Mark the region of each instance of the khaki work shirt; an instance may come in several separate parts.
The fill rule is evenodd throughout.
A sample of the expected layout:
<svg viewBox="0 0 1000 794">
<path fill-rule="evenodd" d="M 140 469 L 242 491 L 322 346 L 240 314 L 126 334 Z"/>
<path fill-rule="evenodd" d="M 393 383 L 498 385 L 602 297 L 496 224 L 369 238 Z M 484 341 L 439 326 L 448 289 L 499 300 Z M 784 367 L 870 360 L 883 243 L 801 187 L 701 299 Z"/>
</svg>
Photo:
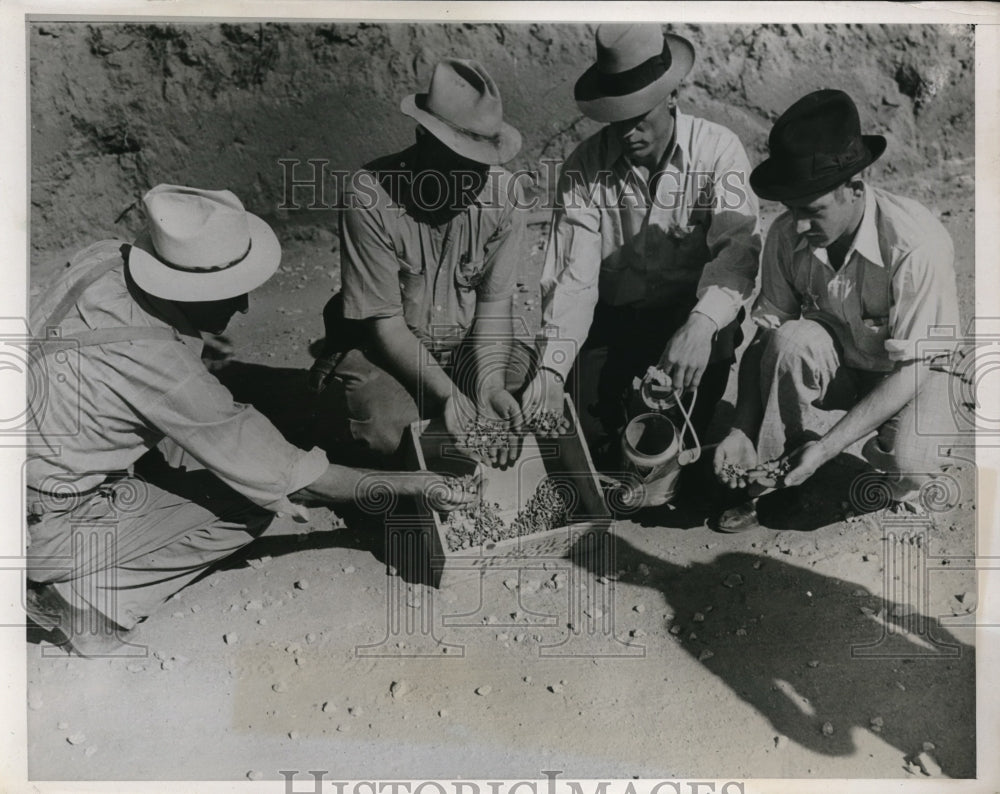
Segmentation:
<svg viewBox="0 0 1000 794">
<path fill-rule="evenodd" d="M 598 300 L 611 306 L 666 307 L 688 304 L 712 319 L 719 329 L 731 323 L 754 290 L 761 246 L 758 219 L 758 203 L 747 182 L 751 166 L 737 135 L 720 125 L 676 111 L 674 143 L 661 169 L 649 178 L 627 158 L 611 128 L 606 127 L 579 145 L 563 165 L 542 277 L 544 334 L 549 338 L 542 363 L 566 375 L 589 332 Z"/>
<path fill-rule="evenodd" d="M 522 255 L 525 225 L 523 191 L 508 171 L 496 166 L 489 170 L 486 183 L 472 204 L 446 221 L 433 226 L 403 200 L 395 186 L 415 178 L 406 165 L 414 156 L 412 149 L 373 162 L 355 175 L 353 188 L 345 192 L 340 228 L 342 277 L 345 319 L 355 320 L 402 315 L 409 329 L 436 354 L 457 348 L 472 325 L 477 302 L 501 300 L 513 294 L 519 260 Z"/>
<path fill-rule="evenodd" d="M 831 329 L 842 346 L 846 363 L 859 369 L 884 372 L 892 371 L 897 363 L 919 358 L 922 341 L 938 352 L 942 347 L 940 331 L 952 330 L 957 338 L 959 322 L 952 242 L 946 230 L 928 210 L 916 202 L 870 186 L 865 186 L 865 210 L 860 224 L 840 270 L 833 269 L 826 250 L 812 248 L 805 237 L 797 234 L 796 223 L 789 211 L 777 217 L 769 232 L 762 260 L 762 286 L 753 311 L 754 321 L 763 328 L 774 328 L 786 321 L 801 318 L 817 320 Z"/>
<path fill-rule="evenodd" d="M 33 401 L 32 434 L 38 434 L 44 445 L 28 452 L 27 485 L 46 492 L 86 491 L 100 485 L 109 473 L 125 471 L 148 450 L 169 438 L 173 453 L 183 453 L 259 506 L 304 520 L 308 511 L 288 500 L 286 496 L 315 481 L 329 464 L 319 448 L 306 452 L 287 442 L 271 422 L 251 406 L 235 402 L 230 392 L 205 367 L 200 357 L 203 344 L 200 335 L 172 303 L 147 295 L 126 279 L 126 266 L 119 255 L 119 264 L 87 287 L 58 327 L 63 342 L 51 341 L 67 353 L 37 356 L 32 360 L 33 380 L 45 386 L 44 402 Z M 71 337 L 91 330 L 122 327 L 175 329 L 176 339 L 138 339 L 74 348 Z M 43 297 L 32 313 L 32 328 L 36 338 L 46 333 L 46 320 L 78 277 L 71 268 Z M 109 251 L 124 245 L 119 241 L 108 241 Z"/>
</svg>

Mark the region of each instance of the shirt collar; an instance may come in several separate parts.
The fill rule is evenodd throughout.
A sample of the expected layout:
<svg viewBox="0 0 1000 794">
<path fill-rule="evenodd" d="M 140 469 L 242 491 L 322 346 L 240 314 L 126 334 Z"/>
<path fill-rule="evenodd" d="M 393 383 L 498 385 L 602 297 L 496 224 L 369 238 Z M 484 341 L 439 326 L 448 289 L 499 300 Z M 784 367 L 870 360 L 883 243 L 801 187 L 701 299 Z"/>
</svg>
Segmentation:
<svg viewBox="0 0 1000 794">
<path fill-rule="evenodd" d="M 885 268 L 878 240 L 878 232 L 876 222 L 876 215 L 877 209 L 874 195 L 871 189 L 865 184 L 864 192 L 865 209 L 857 231 L 844 259 L 845 263 L 849 262 L 853 253 L 857 253 L 873 264 Z M 805 236 L 799 235 L 794 247 L 794 251 L 800 251 L 809 246 Z M 827 262 L 827 257 L 825 249 L 820 249 L 814 254 L 823 254 L 819 257 Z"/>
</svg>

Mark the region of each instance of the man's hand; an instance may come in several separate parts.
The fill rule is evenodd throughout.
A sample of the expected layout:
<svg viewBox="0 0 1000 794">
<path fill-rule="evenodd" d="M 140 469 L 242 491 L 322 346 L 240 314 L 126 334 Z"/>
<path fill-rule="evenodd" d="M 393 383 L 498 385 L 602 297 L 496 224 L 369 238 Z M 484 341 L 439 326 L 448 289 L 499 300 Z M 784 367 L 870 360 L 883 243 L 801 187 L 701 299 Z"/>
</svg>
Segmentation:
<svg viewBox="0 0 1000 794">
<path fill-rule="evenodd" d="M 415 472 L 410 475 L 413 479 L 412 483 L 431 509 L 440 512 L 450 512 L 469 507 L 481 498 L 482 476 L 478 468 L 473 482 L 465 482 L 459 478 L 445 476 L 432 472 Z"/>
<path fill-rule="evenodd" d="M 530 423 L 544 412 L 562 416 L 564 403 L 564 384 L 557 375 L 549 370 L 539 370 L 527 387 L 522 395 L 521 410 L 524 421 Z M 559 430 L 556 426 L 548 436 L 552 437 L 558 435 Z"/>
<path fill-rule="evenodd" d="M 208 370 L 214 373 L 223 369 L 234 359 L 235 353 L 234 345 L 228 337 L 223 334 L 212 334 L 207 332 L 202 334 L 203 343 L 202 360 Z"/>
<path fill-rule="evenodd" d="M 505 468 L 514 463 L 519 456 L 521 445 L 522 413 L 517 400 L 505 389 L 497 389 L 484 395 L 480 399 L 478 419 L 488 422 L 502 422 L 506 431 L 506 440 L 491 448 L 488 455 L 489 463 L 496 467 Z"/>
<path fill-rule="evenodd" d="M 757 466 L 758 457 L 754 444 L 744 432 L 737 428 L 733 428 L 722 442 L 717 445 L 713 462 L 715 474 L 721 482 L 732 488 L 747 487 L 750 483 L 747 472 Z"/>
<path fill-rule="evenodd" d="M 820 466 L 827 462 L 830 458 L 821 440 L 814 440 L 806 443 L 789 454 L 784 458 L 790 468 L 784 477 L 784 485 L 789 487 L 802 484 L 814 474 Z"/>
<path fill-rule="evenodd" d="M 712 319 L 702 313 L 694 311 L 689 316 L 684 325 L 676 331 L 667 344 L 659 362 L 660 368 L 667 373 L 678 390 L 685 391 L 698 387 L 710 357 L 714 335 L 718 329 Z"/>
</svg>

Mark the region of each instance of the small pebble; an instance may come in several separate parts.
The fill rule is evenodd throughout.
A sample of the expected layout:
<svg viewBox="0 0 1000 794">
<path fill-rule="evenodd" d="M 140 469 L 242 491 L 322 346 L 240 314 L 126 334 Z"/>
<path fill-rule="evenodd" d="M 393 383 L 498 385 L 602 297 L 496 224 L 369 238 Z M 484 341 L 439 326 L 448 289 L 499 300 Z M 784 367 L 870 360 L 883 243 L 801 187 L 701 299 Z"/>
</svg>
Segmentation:
<svg viewBox="0 0 1000 794">
<path fill-rule="evenodd" d="M 523 677 L 523 679 L 524 683 L 529 684 L 531 684 L 533 679 L 530 675 L 527 675 Z"/>
<path fill-rule="evenodd" d="M 348 566 L 347 566 L 342 569 L 343 573 L 348 574 L 352 574 L 356 571 L 355 566 L 351 565 L 350 565 Z"/>
<path fill-rule="evenodd" d="M 251 770 L 247 772 L 246 776 L 250 781 L 255 781 L 263 779 L 263 774 L 259 771 L 255 770 Z"/>
<path fill-rule="evenodd" d="M 647 634 L 643 629 L 639 628 L 638 629 L 634 629 L 629 632 L 630 636 L 634 638 L 638 638 L 645 637 Z"/>
<path fill-rule="evenodd" d="M 785 749 L 787 746 L 789 741 L 787 736 L 783 735 L 779 735 L 774 738 L 775 747 L 778 749 Z"/>
<path fill-rule="evenodd" d="M 563 685 L 559 684 L 552 684 L 547 687 L 548 691 L 555 694 L 561 694 L 564 690 Z"/>
<path fill-rule="evenodd" d="M 309 585 L 308 581 L 303 579 L 295 582 L 294 586 L 298 589 L 303 591 L 308 589 Z"/>
<path fill-rule="evenodd" d="M 942 769 L 928 752 L 921 752 L 915 759 L 924 775 L 931 777 L 940 777 L 942 773 Z"/>
<path fill-rule="evenodd" d="M 201 606 L 197 604 L 193 604 L 190 609 L 192 613 L 199 613 L 201 610 Z"/>
<path fill-rule="evenodd" d="M 822 727 L 822 731 L 823 735 L 828 736 L 833 735 L 835 731 L 832 722 L 825 722 Z"/>
<path fill-rule="evenodd" d="M 224 634 L 224 640 L 226 644 L 232 645 L 238 643 L 238 634 L 234 632 Z"/>
<path fill-rule="evenodd" d="M 305 641 L 310 644 L 314 643 L 318 636 L 314 633 L 310 632 L 305 637 Z"/>
<path fill-rule="evenodd" d="M 446 709 L 439 709 L 437 713 L 440 718 L 445 718 L 449 715 Z"/>
<path fill-rule="evenodd" d="M 264 606 L 262 602 L 258 600 L 251 600 L 245 604 L 244 609 L 246 611 L 258 611 L 263 610 Z"/>
<path fill-rule="evenodd" d="M 172 613 L 172 617 L 176 619 L 177 618 L 181 618 L 185 616 L 185 613 L 181 611 L 177 611 L 177 612 Z"/>
<path fill-rule="evenodd" d="M 738 636 L 744 636 L 748 635 L 746 629 L 741 627 L 737 629 L 735 633 L 737 637 Z"/>
<path fill-rule="evenodd" d="M 85 735 L 81 733 L 77 733 L 67 737 L 67 742 L 72 745 L 77 745 L 81 744 L 86 741 Z"/>
<path fill-rule="evenodd" d="M 287 685 L 283 682 L 278 682 L 272 685 L 272 689 L 274 692 L 281 693 L 287 691 Z"/>
<path fill-rule="evenodd" d="M 257 624 L 260 625 L 266 625 L 267 621 L 266 618 L 261 618 L 257 620 Z"/>
<path fill-rule="evenodd" d="M 299 732 L 295 730 L 291 730 L 293 731 L 288 732 L 288 738 L 292 740 L 292 741 L 296 741 L 299 737 Z"/>
<path fill-rule="evenodd" d="M 28 701 L 28 705 L 29 709 L 35 711 L 39 710 L 44 707 L 44 702 L 42 698 L 37 696 L 32 696 Z"/>
<path fill-rule="evenodd" d="M 487 685 L 476 687 L 475 692 L 477 695 L 484 696 L 489 695 L 492 690 L 492 686 Z"/>
<path fill-rule="evenodd" d="M 693 616 L 693 622 L 705 622 L 705 615 L 700 612 L 695 612 Z"/>
<path fill-rule="evenodd" d="M 817 668 L 819 665 L 819 661 L 816 660 L 812 660 L 808 662 L 808 666 L 811 668 Z"/>
<path fill-rule="evenodd" d="M 67 721 L 60 721 L 57 725 L 57 729 L 65 731 L 69 729 L 70 725 Z"/>
<path fill-rule="evenodd" d="M 884 725 L 884 719 L 880 716 L 875 716 L 870 719 L 870 726 L 874 728 L 882 728 Z"/>
<path fill-rule="evenodd" d="M 676 636 L 680 634 L 683 630 L 680 624 L 674 624 L 669 630 L 669 634 Z"/>
<path fill-rule="evenodd" d="M 757 570 L 759 570 L 762 566 L 762 561 L 758 560 L 753 563 L 753 568 Z"/>
<path fill-rule="evenodd" d="M 707 649 L 703 649 L 699 655 L 698 660 L 700 661 L 704 661 L 713 657 L 714 657 L 714 653 Z"/>
<path fill-rule="evenodd" d="M 688 639 L 692 641 L 697 639 L 697 635 L 695 632 L 691 632 L 688 636 Z"/>
<path fill-rule="evenodd" d="M 408 681 L 402 680 L 400 681 L 394 681 L 391 683 L 389 691 L 392 698 L 400 698 L 411 692 L 411 687 Z"/>
<path fill-rule="evenodd" d="M 348 708 L 348 712 L 350 716 L 355 717 L 361 716 L 364 714 L 364 710 L 358 706 L 353 706 Z"/>
<path fill-rule="evenodd" d="M 503 584 L 508 590 L 513 591 L 517 589 L 518 585 L 517 581 L 513 579 L 504 579 Z"/>
<path fill-rule="evenodd" d="M 321 710 L 325 713 L 330 713 L 336 711 L 336 707 L 332 701 L 327 701 L 322 704 Z"/>
<path fill-rule="evenodd" d="M 640 603 L 633 606 L 633 611 L 640 614 L 644 613 L 645 609 L 645 605 Z"/>
<path fill-rule="evenodd" d="M 925 741 L 922 746 L 923 751 L 928 752 L 932 752 L 937 748 L 933 742 Z"/>
<path fill-rule="evenodd" d="M 522 642 L 525 638 L 525 634 L 523 633 L 517 633 L 519 634 L 515 634 L 513 638 L 515 642 Z"/>
<path fill-rule="evenodd" d="M 728 588 L 733 588 L 743 584 L 743 578 L 740 574 L 734 573 L 727 576 L 723 581 L 724 586 Z"/>
<path fill-rule="evenodd" d="M 85 756 L 90 757 L 97 753 L 98 749 L 96 746 L 92 745 L 85 748 Z"/>
<path fill-rule="evenodd" d="M 161 661 L 161 669 L 165 671 L 169 671 L 173 669 L 175 665 L 171 659 Z"/>
</svg>

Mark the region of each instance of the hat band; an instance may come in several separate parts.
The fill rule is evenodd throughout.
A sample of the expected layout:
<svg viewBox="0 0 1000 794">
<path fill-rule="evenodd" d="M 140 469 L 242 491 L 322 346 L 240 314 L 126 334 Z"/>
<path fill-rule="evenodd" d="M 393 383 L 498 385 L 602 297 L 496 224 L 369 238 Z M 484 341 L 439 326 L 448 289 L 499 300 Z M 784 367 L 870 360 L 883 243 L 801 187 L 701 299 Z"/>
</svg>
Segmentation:
<svg viewBox="0 0 1000 794">
<path fill-rule="evenodd" d="M 662 52 L 653 56 L 642 63 L 626 71 L 614 73 L 598 71 L 595 76 L 598 89 L 606 96 L 622 96 L 634 93 L 641 90 L 659 79 L 671 68 L 672 58 L 666 38 L 664 38 L 664 44 Z"/>
<path fill-rule="evenodd" d="M 790 170 L 798 176 L 812 177 L 820 177 L 840 171 L 848 171 L 864 161 L 867 151 L 863 143 L 859 138 L 854 138 L 846 151 L 836 153 L 818 152 L 804 157 L 794 158 L 787 161 Z"/>
<path fill-rule="evenodd" d="M 234 266 L 245 260 L 250 253 L 252 246 L 252 237 L 249 242 L 246 251 L 239 257 L 224 264 L 209 267 L 199 266 L 192 266 L 182 265 L 168 260 L 157 253 L 158 258 L 165 264 L 171 268 L 185 272 L 199 272 L 203 273 L 214 272 L 225 270 Z"/>
<path fill-rule="evenodd" d="M 458 132 L 475 140 L 497 145 L 501 144 L 501 134 L 498 132 L 492 135 L 487 135 L 461 126 L 431 110 L 427 105 L 426 98 L 418 95 L 415 101 L 415 103 L 419 109 Z"/>
</svg>

